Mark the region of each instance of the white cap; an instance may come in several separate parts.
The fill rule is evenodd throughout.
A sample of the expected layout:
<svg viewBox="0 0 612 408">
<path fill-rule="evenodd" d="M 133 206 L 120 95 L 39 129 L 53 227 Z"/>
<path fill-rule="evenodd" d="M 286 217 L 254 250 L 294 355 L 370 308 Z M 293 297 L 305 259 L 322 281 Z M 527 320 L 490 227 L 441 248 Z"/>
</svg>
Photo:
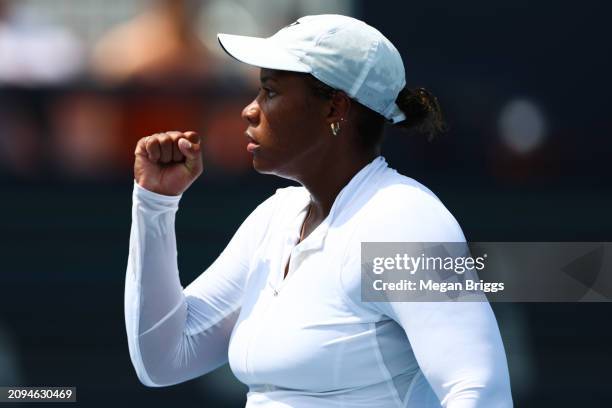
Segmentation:
<svg viewBox="0 0 612 408">
<path fill-rule="evenodd" d="M 336 89 L 344 91 L 348 96 L 382 115 L 395 124 L 407 118 L 394 101 L 405 85 L 405 73 L 402 58 L 393 44 L 376 29 L 357 19 L 341 15 L 315 15 L 301 17 L 293 23 L 283 28 L 271 37 L 263 38 L 225 34 L 218 34 L 218 40 L 226 52 L 239 61 L 262 68 L 309 73 L 322 82 Z"/>
</svg>

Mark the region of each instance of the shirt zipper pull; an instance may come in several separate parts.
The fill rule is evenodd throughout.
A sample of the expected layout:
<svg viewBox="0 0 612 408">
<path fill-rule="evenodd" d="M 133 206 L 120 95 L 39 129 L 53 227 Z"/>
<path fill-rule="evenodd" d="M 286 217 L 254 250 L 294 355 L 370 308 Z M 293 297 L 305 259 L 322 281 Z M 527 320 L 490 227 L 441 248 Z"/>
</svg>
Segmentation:
<svg viewBox="0 0 612 408">
<path fill-rule="evenodd" d="M 279 292 L 272 284 L 269 280 L 268 283 L 271 288 L 273 292 L 273 296 L 277 296 Z"/>
</svg>

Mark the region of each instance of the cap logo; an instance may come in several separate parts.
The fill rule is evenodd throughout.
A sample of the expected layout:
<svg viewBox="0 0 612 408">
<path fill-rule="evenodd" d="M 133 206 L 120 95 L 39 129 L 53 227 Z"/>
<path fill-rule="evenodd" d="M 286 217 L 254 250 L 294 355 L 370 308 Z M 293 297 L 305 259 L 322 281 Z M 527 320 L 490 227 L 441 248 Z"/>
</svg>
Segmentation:
<svg viewBox="0 0 612 408">
<path fill-rule="evenodd" d="M 285 28 L 287 28 L 295 25 L 300 24 L 300 22 L 296 20 L 296 21 L 284 27 Z"/>
</svg>

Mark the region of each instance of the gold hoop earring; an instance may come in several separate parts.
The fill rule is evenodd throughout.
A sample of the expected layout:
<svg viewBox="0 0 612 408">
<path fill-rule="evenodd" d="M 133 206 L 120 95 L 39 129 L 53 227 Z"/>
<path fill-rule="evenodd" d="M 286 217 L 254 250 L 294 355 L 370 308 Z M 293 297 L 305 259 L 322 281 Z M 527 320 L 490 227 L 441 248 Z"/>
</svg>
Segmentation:
<svg viewBox="0 0 612 408">
<path fill-rule="evenodd" d="M 339 134 L 340 130 L 340 124 L 339 122 L 335 122 L 330 125 L 331 129 L 333 135 L 336 136 Z"/>
</svg>

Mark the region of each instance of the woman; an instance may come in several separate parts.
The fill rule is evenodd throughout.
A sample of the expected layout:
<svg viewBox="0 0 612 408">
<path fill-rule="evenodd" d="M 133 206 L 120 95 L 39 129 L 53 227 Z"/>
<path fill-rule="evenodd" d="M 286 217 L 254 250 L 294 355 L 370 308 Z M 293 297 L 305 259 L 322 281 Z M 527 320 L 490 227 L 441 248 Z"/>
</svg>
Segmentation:
<svg viewBox="0 0 612 408">
<path fill-rule="evenodd" d="M 487 302 L 365 302 L 361 301 L 360 244 L 367 241 L 460 242 L 466 241 L 455 219 L 429 189 L 389 168 L 379 152 L 385 120 L 401 126 L 438 130 L 442 127 L 436 100 L 423 90 L 412 92 L 405 87 L 404 70 L 400 54 L 382 34 L 359 20 L 339 15 L 305 16 L 267 39 L 219 34 L 219 40 L 226 51 L 239 60 L 262 68 L 260 94 L 241 112 L 248 125 L 246 135 L 255 170 L 298 181 L 302 186 L 280 189 L 252 212 L 214 263 L 184 290 L 179 282 L 173 221 L 181 195 L 202 171 L 199 138 L 195 133 L 166 132 L 141 139 L 136 149 L 131 240 L 126 282 L 125 313 L 131 359 L 143 385 L 164 386 L 179 383 L 209 372 L 228 361 L 236 377 L 249 386 L 247 407 L 508 407 L 512 405 L 506 359 L 495 318 Z"/>
</svg>

